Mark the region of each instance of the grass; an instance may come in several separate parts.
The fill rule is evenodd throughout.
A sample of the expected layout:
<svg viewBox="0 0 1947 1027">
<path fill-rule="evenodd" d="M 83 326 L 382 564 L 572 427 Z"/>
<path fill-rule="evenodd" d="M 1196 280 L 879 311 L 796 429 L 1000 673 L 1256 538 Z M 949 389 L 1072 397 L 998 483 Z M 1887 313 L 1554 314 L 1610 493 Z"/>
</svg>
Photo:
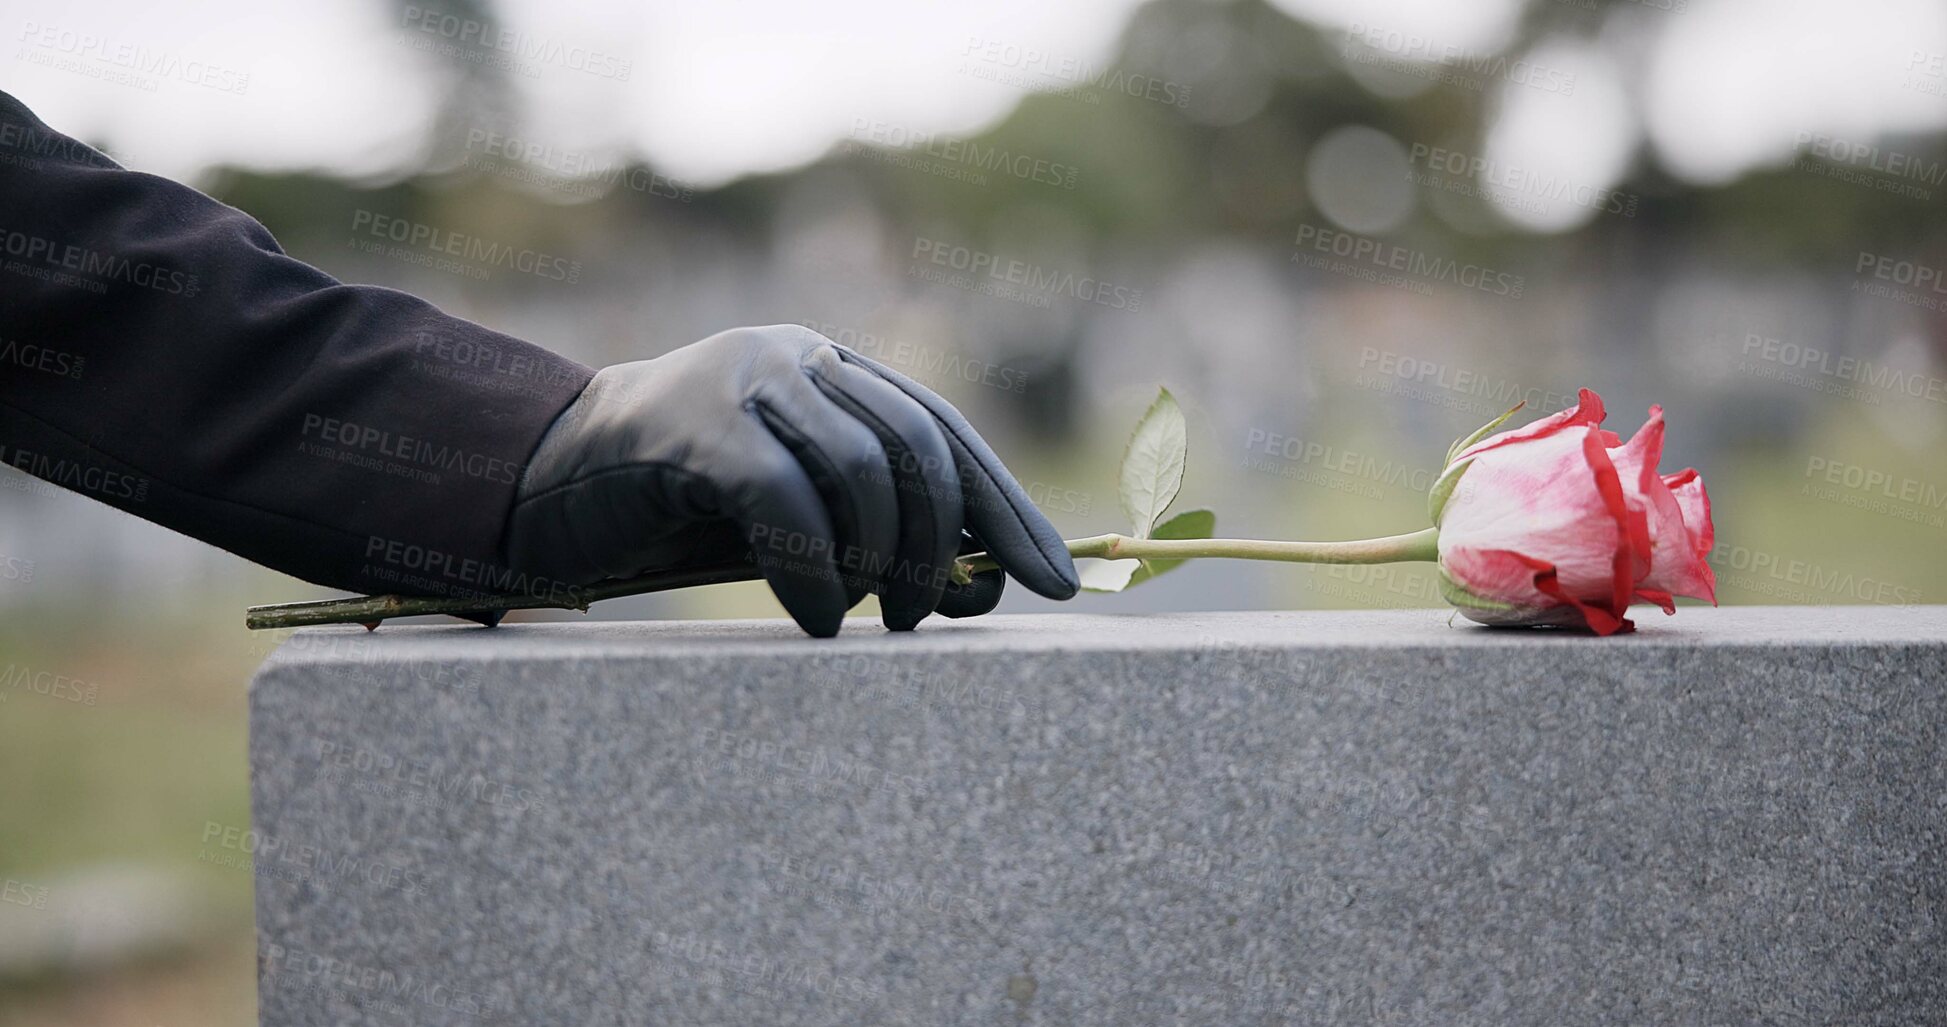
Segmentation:
<svg viewBox="0 0 1947 1027">
<path fill-rule="evenodd" d="M 200 948 L 93 974 L 0 982 L 0 1023 L 254 1024 L 254 967 L 250 875 L 197 863 L 206 822 L 249 825 L 246 686 L 265 642 L 244 635 L 228 597 L 184 604 L 191 613 L 105 619 L 128 627 L 105 628 L 101 608 L 21 608 L 0 625 L 0 877 L 49 888 L 48 915 L 60 912 L 60 883 L 68 873 L 94 865 L 130 864 L 171 870 L 192 884 L 206 906 L 212 931 Z"/>
</svg>

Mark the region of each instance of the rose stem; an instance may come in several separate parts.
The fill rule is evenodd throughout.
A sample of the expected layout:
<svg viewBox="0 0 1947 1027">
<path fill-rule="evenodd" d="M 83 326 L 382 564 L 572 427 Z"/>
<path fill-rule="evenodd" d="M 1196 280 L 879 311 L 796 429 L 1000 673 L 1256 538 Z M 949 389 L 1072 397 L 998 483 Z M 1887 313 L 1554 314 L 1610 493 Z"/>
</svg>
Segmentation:
<svg viewBox="0 0 1947 1027">
<path fill-rule="evenodd" d="M 433 614 L 461 615 L 538 608 L 586 610 L 592 602 L 687 587 L 758 579 L 762 573 L 749 563 L 648 573 L 573 590 L 580 603 L 566 597 L 519 595 L 466 597 L 415 597 L 387 595 L 250 607 L 245 622 L 253 630 L 336 624 L 373 624 L 392 618 Z M 1077 558 L 1158 559 L 1224 558 L 1324 564 L 1372 564 L 1437 560 L 1437 528 L 1427 528 L 1417 532 L 1374 539 L 1337 542 L 1300 542 L 1242 539 L 1143 539 L 1113 533 L 1064 541 L 1069 554 Z M 955 581 L 998 566 L 985 553 L 959 557 L 954 568 Z"/>
<path fill-rule="evenodd" d="M 1414 533 L 1363 540 L 1336 542 L 1303 542 L 1242 539 L 1196 539 L 1176 540 L 1136 538 L 1113 533 L 1065 541 L 1070 556 L 1112 559 L 1168 559 L 1219 558 L 1330 564 L 1371 564 L 1437 560 L 1437 528 L 1428 528 Z M 960 558 L 958 562 L 969 574 L 997 568 L 997 564 L 984 553 Z"/>
</svg>

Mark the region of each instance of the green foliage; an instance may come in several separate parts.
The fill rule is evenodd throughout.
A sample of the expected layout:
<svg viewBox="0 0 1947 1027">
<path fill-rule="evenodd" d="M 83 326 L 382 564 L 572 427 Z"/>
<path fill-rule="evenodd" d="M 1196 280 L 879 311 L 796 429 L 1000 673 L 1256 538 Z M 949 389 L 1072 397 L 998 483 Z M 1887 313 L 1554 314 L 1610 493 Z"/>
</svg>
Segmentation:
<svg viewBox="0 0 1947 1027">
<path fill-rule="evenodd" d="M 1187 457 L 1187 423 L 1174 397 L 1164 387 L 1137 424 L 1124 455 L 1119 478 L 1120 503 L 1132 522 L 1132 537 L 1177 540 L 1213 538 L 1216 516 L 1211 510 L 1192 510 L 1161 520 L 1180 491 Z M 1167 572 L 1186 561 L 1178 559 L 1086 560 L 1079 569 L 1083 589 L 1098 592 L 1118 592 Z"/>
<path fill-rule="evenodd" d="M 1151 537 L 1159 539 L 1185 540 L 1213 538 L 1216 518 L 1213 510 L 1199 509 L 1178 514 L 1156 528 Z M 1149 559 L 1138 561 L 1115 561 L 1119 563 L 1136 563 L 1140 565 L 1128 583 L 1130 587 L 1173 569 L 1186 561 L 1182 559 Z"/>
<path fill-rule="evenodd" d="M 1481 441 L 1506 422 L 1517 412 L 1525 407 L 1526 403 L 1522 401 L 1469 435 L 1456 440 L 1449 449 L 1444 466 L 1450 466 L 1461 452 Z"/>
<path fill-rule="evenodd" d="M 1139 421 L 1126 448 L 1121 467 L 1119 486 L 1121 505 L 1133 524 L 1134 537 L 1146 538 L 1175 498 L 1181 486 L 1187 450 L 1187 426 L 1180 407 L 1165 387 Z"/>
<path fill-rule="evenodd" d="M 1447 454 L 1443 472 L 1430 490 L 1428 500 L 1428 512 L 1431 522 L 1436 526 L 1440 526 L 1444 508 L 1467 468 L 1471 466 L 1472 460 L 1456 465 L 1455 460 L 1462 452 L 1484 439 L 1501 426 L 1526 405 L 1524 400 L 1469 435 L 1456 440 L 1451 446 Z"/>
<path fill-rule="evenodd" d="M 1441 525 L 1444 509 L 1463 475 L 1473 462 L 1471 458 L 1465 462 L 1449 465 L 1429 491 L 1428 504 L 1428 513 L 1431 523 L 1437 527 Z"/>
</svg>

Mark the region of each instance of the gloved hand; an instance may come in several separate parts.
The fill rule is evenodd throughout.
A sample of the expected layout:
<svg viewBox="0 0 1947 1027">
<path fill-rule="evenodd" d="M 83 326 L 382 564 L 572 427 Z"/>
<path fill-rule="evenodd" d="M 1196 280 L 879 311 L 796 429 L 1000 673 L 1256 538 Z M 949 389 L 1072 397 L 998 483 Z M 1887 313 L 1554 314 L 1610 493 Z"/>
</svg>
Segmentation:
<svg viewBox="0 0 1947 1027">
<path fill-rule="evenodd" d="M 1078 576 L 1061 538 L 962 415 L 930 390 L 799 325 L 729 330 L 660 357 L 604 368 L 544 435 L 518 491 L 506 536 L 509 567 L 568 585 L 744 559 L 753 562 L 802 629 L 819 638 L 837 634 L 844 613 L 868 592 L 879 594 L 886 627 L 909 631 L 932 611 L 963 617 L 990 611 L 1000 598 L 1002 571 L 980 575 L 968 586 L 953 586 L 948 577 L 956 554 L 985 548 L 1005 572 L 1046 597 L 1067 600 L 1079 590 Z"/>
</svg>

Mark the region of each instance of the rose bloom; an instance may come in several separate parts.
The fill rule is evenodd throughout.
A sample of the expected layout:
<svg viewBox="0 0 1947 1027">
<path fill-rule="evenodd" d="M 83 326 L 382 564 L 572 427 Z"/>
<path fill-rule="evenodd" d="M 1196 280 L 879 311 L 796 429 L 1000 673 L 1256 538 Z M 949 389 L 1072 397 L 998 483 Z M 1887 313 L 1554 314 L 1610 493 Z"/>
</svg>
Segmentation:
<svg viewBox="0 0 1947 1027">
<path fill-rule="evenodd" d="M 1674 595 L 1715 601 L 1715 575 L 1706 560 L 1714 538 L 1709 501 L 1701 478 L 1693 468 L 1662 476 L 1656 471 L 1665 435 L 1661 407 L 1651 407 L 1648 420 L 1627 443 L 1599 426 L 1606 415 L 1599 395 L 1583 388 L 1577 407 L 1471 444 L 1454 456 L 1444 477 L 1460 476 L 1442 505 L 1435 491 L 1438 552 L 1447 598 L 1468 618 L 1490 625 L 1556 625 L 1585 627 L 1602 636 L 1634 629 L 1623 613 L 1634 602 L 1648 602 L 1674 614 Z"/>
</svg>

